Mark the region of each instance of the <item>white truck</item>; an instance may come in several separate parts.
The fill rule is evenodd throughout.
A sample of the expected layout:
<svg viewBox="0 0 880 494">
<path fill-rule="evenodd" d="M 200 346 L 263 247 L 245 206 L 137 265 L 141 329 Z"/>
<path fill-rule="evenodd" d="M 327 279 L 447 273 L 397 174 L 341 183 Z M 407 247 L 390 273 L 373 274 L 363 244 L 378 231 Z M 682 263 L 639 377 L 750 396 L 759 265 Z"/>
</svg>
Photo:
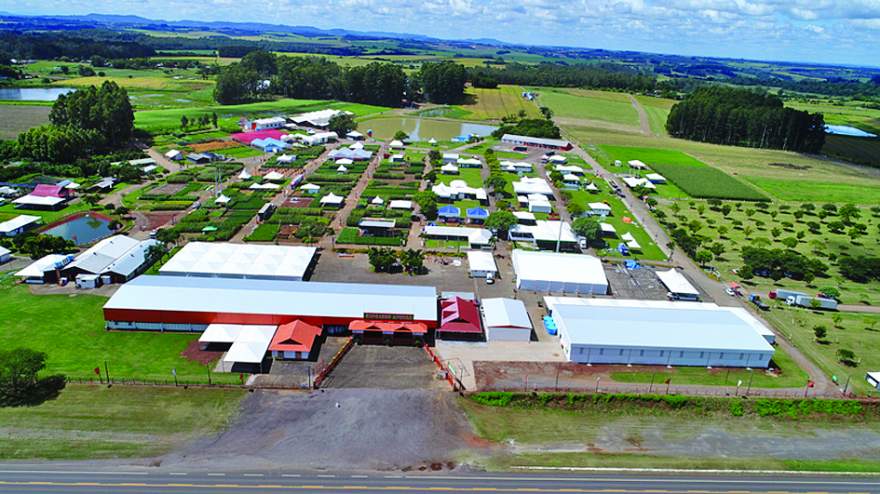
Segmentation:
<svg viewBox="0 0 880 494">
<path fill-rule="evenodd" d="M 833 299 L 818 297 L 811 297 L 807 295 L 799 295 L 795 296 L 788 296 L 786 299 L 786 303 L 791 306 L 797 306 L 807 308 L 812 308 L 830 310 L 836 310 L 838 305 L 837 301 Z"/>
</svg>

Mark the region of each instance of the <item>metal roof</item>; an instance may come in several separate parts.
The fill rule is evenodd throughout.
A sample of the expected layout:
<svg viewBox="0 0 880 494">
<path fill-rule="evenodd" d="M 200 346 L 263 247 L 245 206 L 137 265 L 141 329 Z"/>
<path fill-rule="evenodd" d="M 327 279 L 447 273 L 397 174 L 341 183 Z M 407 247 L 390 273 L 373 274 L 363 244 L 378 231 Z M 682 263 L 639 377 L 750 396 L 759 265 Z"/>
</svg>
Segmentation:
<svg viewBox="0 0 880 494">
<path fill-rule="evenodd" d="M 161 276 L 141 276 L 122 286 L 105 305 L 104 309 L 114 309 L 278 315 L 352 318 L 363 318 L 365 313 L 411 314 L 415 320 L 437 321 L 437 296 L 435 287 L 369 284 L 308 282 L 297 281 Z"/>
<path fill-rule="evenodd" d="M 607 279 L 601 261 L 597 258 L 589 255 L 530 251 L 515 249 L 512 254 L 512 262 L 517 278 L 523 280 L 539 280 L 567 283 L 607 285 Z"/>
<path fill-rule="evenodd" d="M 507 327 L 532 329 L 532 324 L 525 306 L 522 301 L 508 298 L 488 298 L 481 301 L 484 325 L 486 328 L 497 327 Z"/>
<path fill-rule="evenodd" d="M 466 252 L 470 271 L 488 271 L 497 272 L 498 270 L 493 254 L 489 252 L 471 250 Z"/>
<path fill-rule="evenodd" d="M 7 221 L 0 223 L 0 234 L 8 234 L 8 233 L 23 227 L 40 221 L 42 219 L 38 216 L 24 215 L 20 215 Z"/>
<path fill-rule="evenodd" d="M 713 307 L 695 307 L 691 304 L 684 305 L 664 301 L 649 307 L 641 303 L 609 305 L 598 299 L 574 299 L 577 303 L 569 303 L 570 298 L 556 297 L 552 311 L 554 319 L 573 345 L 604 347 L 628 347 L 658 349 L 681 349 L 719 351 L 742 351 L 773 352 L 773 348 L 754 328 L 745 318 L 755 318 L 747 313 L 743 314 L 710 304 L 701 304 Z"/>
<path fill-rule="evenodd" d="M 64 269 L 70 269 L 77 268 L 90 273 L 95 274 L 103 272 L 116 261 L 141 244 L 141 242 L 133 238 L 123 235 L 116 235 L 104 239 L 80 254 Z"/>
<path fill-rule="evenodd" d="M 670 292 L 676 294 L 683 294 L 699 296 L 699 292 L 681 273 L 674 269 L 671 269 L 667 271 L 656 271 L 657 276 Z"/>
<path fill-rule="evenodd" d="M 549 146 L 560 147 L 564 148 L 570 146 L 569 142 L 565 140 L 533 137 L 509 134 L 504 134 L 502 137 L 502 142 L 518 142 Z"/>
<path fill-rule="evenodd" d="M 158 271 L 163 275 L 192 276 L 208 276 L 238 278 L 276 278 L 301 279 L 310 265 L 316 253 L 316 247 L 221 243 L 191 242 L 186 245 L 164 265 Z"/>
<path fill-rule="evenodd" d="M 20 277 L 43 277 L 45 272 L 51 271 L 57 268 L 61 268 L 73 259 L 73 255 L 54 254 L 50 254 L 39 259 L 29 265 L 25 268 L 15 273 L 15 276 Z"/>
<path fill-rule="evenodd" d="M 101 273 L 115 273 L 127 277 L 132 275 L 145 263 L 148 251 L 151 247 L 161 245 L 160 241 L 153 239 L 149 239 L 140 242 L 110 264 Z"/>
</svg>

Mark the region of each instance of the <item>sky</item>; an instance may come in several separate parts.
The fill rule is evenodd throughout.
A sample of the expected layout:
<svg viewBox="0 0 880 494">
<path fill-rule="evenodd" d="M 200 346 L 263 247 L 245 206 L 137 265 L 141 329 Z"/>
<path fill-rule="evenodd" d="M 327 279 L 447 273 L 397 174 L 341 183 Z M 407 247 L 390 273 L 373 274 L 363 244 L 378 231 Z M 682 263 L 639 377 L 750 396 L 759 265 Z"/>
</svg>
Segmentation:
<svg viewBox="0 0 880 494">
<path fill-rule="evenodd" d="M 369 31 L 412 33 L 449 39 L 492 38 L 507 42 L 540 45 L 554 45 L 677 54 L 822 63 L 880 66 L 880 0 L 457 0 L 196 0 L 0 0 L 0 11 L 35 15 L 92 13 L 138 15 L 152 19 L 245 21 Z"/>
</svg>

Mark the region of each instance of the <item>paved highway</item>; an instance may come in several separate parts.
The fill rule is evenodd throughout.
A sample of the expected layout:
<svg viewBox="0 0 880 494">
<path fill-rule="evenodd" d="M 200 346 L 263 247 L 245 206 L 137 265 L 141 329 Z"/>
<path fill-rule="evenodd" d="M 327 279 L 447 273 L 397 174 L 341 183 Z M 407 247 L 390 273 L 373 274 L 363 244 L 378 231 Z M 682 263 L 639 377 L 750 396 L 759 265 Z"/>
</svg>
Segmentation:
<svg viewBox="0 0 880 494">
<path fill-rule="evenodd" d="M 405 492 L 409 493 L 476 492 L 511 493 L 725 494 L 787 494 L 880 493 L 880 478 L 874 477 L 752 475 L 599 473 L 589 474 L 524 473 L 520 474 L 425 474 L 397 475 L 386 473 L 353 474 L 349 473 L 264 473 L 184 472 L 149 470 L 104 470 L 84 471 L 45 469 L 6 468 L 0 471 L 0 493 L 227 493 L 302 492 L 347 493 Z"/>
</svg>

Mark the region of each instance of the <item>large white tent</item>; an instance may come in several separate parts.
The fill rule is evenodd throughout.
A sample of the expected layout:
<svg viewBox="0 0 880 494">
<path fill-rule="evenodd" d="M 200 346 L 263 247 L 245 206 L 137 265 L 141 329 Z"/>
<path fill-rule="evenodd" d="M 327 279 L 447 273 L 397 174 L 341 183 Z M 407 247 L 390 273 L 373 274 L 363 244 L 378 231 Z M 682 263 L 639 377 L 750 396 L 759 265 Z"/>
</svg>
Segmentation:
<svg viewBox="0 0 880 494">
<path fill-rule="evenodd" d="M 162 275 L 255 279 L 271 279 L 301 281 L 312 264 L 317 249 L 314 247 L 221 243 L 189 242 L 159 270 Z"/>
<path fill-rule="evenodd" d="M 487 341 L 515 341 L 526 342 L 530 341 L 533 326 L 525 306 L 522 301 L 508 298 L 490 298 L 481 300 L 481 308 L 483 323 Z"/>
<path fill-rule="evenodd" d="M 540 292 L 553 292 L 604 295 L 608 290 L 608 283 L 601 261 L 597 258 L 587 255 L 529 251 L 517 249 L 513 251 L 512 261 L 516 277 L 516 289 Z"/>
<path fill-rule="evenodd" d="M 490 275 L 494 277 L 497 276 L 498 269 L 492 253 L 490 252 L 478 250 L 470 250 L 466 252 L 469 268 L 470 276 L 478 278 L 485 278 Z"/>
<path fill-rule="evenodd" d="M 666 271 L 658 271 L 655 273 L 674 299 L 681 300 L 699 300 L 700 296 L 699 292 L 681 273 L 674 269 Z"/>
</svg>

